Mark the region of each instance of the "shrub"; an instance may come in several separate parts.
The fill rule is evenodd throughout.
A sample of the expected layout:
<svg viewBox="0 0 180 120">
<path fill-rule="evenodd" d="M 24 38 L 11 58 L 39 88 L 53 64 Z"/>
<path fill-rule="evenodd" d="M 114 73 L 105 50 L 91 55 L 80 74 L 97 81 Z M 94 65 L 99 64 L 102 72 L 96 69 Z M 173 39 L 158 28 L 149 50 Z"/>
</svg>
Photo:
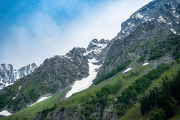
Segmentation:
<svg viewBox="0 0 180 120">
<path fill-rule="evenodd" d="M 65 109 L 64 105 L 63 107 L 62 105 L 61 110 L 64 111 Z"/>
<path fill-rule="evenodd" d="M 138 60 L 138 62 L 144 62 L 145 59 L 145 55 L 141 56 Z"/>
</svg>

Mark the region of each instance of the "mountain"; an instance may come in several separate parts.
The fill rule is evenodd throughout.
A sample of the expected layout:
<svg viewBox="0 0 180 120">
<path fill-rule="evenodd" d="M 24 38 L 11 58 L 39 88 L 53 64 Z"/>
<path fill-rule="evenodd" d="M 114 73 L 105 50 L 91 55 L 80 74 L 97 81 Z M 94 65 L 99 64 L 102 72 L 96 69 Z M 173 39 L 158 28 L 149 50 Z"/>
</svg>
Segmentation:
<svg viewBox="0 0 180 120">
<path fill-rule="evenodd" d="M 18 111 L 25 107 L 27 107 L 32 104 L 36 102 L 41 96 L 52 95 L 58 92 L 70 87 L 74 84 L 76 80 L 83 80 L 81 79 L 86 78 L 91 81 L 92 81 L 96 75 L 99 67 L 97 66 L 101 66 L 105 58 L 109 41 L 103 39 L 99 41 L 95 39 L 90 42 L 90 43 L 87 49 L 83 48 L 76 47 L 71 50 L 65 55 L 56 55 L 52 58 L 48 58 L 37 68 L 30 74 L 28 75 L 25 74 L 30 73 L 30 71 L 26 69 L 32 68 L 29 66 L 25 67 L 11 74 L 15 74 L 15 78 L 22 77 L 20 76 L 27 75 L 25 76 L 19 79 L 11 86 L 4 88 L 4 91 L 11 97 L 4 99 L 3 104 L 0 105 L 0 107 L 2 110 L 5 108 L 12 112 Z M 80 86 L 84 89 L 85 89 L 93 83 L 89 82 L 86 86 Z M 26 73 L 22 72 L 18 72 L 21 71 L 25 71 Z M 93 75 L 94 77 L 91 76 Z M 73 87 L 72 90 L 74 89 Z"/>
<path fill-rule="evenodd" d="M 159 46 L 160 47 L 164 47 L 162 48 L 167 50 L 162 51 L 158 51 L 162 54 L 159 58 L 163 56 L 166 57 L 161 61 L 166 62 L 171 61 L 174 57 L 172 55 L 175 48 L 173 45 L 177 44 L 176 43 L 169 46 L 164 46 L 162 45 L 162 41 L 164 41 L 168 39 L 176 36 L 176 37 L 180 35 L 180 28 L 179 21 L 180 17 L 179 6 L 180 5 L 178 0 L 154 0 L 131 15 L 131 17 L 124 22 L 122 24 L 121 30 L 117 35 L 112 41 L 114 41 L 107 53 L 107 55 L 105 61 L 98 74 L 98 76 L 102 73 L 107 73 L 114 69 L 125 61 L 129 60 L 133 60 L 142 56 L 145 56 L 147 61 L 148 57 L 152 57 L 152 48 L 157 49 L 153 52 L 160 50 Z M 133 63 L 136 64 L 138 63 Z"/>
<path fill-rule="evenodd" d="M 160 89 L 159 87 L 162 86 L 162 79 L 160 75 L 172 74 L 169 69 L 173 69 L 177 72 L 176 66 L 179 70 L 179 64 L 175 64 L 173 60 L 180 58 L 180 27 L 179 23 L 180 15 L 179 8 L 180 10 L 180 1 L 176 0 L 154 0 L 148 4 L 134 13 L 131 17 L 122 24 L 121 30 L 116 37 L 111 40 L 110 41 L 106 48 L 105 59 L 103 59 L 104 62 L 100 68 L 98 72 L 97 78 L 94 80 L 95 86 L 74 95 L 68 99 L 58 103 L 56 108 L 45 109 L 40 113 L 38 115 L 36 119 L 66 119 L 70 120 L 79 119 L 104 119 L 102 120 L 111 119 L 117 119 L 125 114 L 126 109 L 133 108 L 137 108 L 136 111 L 140 111 L 139 103 L 135 104 L 141 99 L 142 94 L 146 93 L 153 88 L 156 87 Z M 94 40 L 90 47 L 88 47 L 89 50 L 94 47 L 98 47 L 97 46 L 98 41 Z M 118 89 L 118 92 L 113 93 L 109 92 L 114 90 Z M 125 73 L 124 72 L 130 70 L 130 71 Z M 150 81 L 153 82 L 152 86 Z M 130 113 L 134 115 L 136 113 Z M 140 114 L 138 112 L 139 116 L 140 119 Z M 152 88 L 150 90 L 149 86 Z"/>
<path fill-rule="evenodd" d="M 11 112 L 16 112 L 18 113 L 11 116 L 17 119 L 59 119 L 68 120 L 91 119 L 100 119 L 104 120 L 109 119 L 115 120 L 123 116 L 129 116 L 133 115 L 131 119 L 136 119 L 135 116 L 140 120 L 141 113 L 140 102 L 144 97 L 144 93 L 147 102 L 146 96 L 150 94 L 152 89 L 157 91 L 156 95 L 161 97 L 162 93 L 159 94 L 158 91 L 163 91 L 163 86 L 167 84 L 165 83 L 173 80 L 175 75 L 180 68 L 180 27 L 179 23 L 180 17 L 180 0 L 154 0 L 131 15 L 129 19 L 122 23 L 121 31 L 111 40 L 105 40 L 103 39 L 99 41 L 96 39 L 92 40 L 87 48 L 74 48 L 65 55 L 61 56 L 57 55 L 51 58 L 46 59 L 34 72 L 18 80 L 12 85 L 4 88 L 5 93 L 0 95 L 0 106 L 1 110 L 5 109 Z M 22 111 L 19 110 L 27 107 L 31 104 L 37 101 L 40 97 L 47 95 L 52 95 L 49 99 L 43 103 L 35 105 Z M 167 103 L 172 103 L 172 105 L 167 106 L 170 110 L 173 105 L 174 107 L 176 102 L 173 98 L 168 96 L 169 97 L 164 97 Z M 67 99 L 64 98 L 65 95 L 60 95 L 59 100 L 55 100 L 55 93 L 61 93 L 66 94 Z M 137 112 L 130 113 L 127 115 L 126 112 L 132 109 Z M 80 91 L 75 91 L 83 86 L 89 86 L 84 88 Z M 145 110 L 150 110 L 150 108 L 154 108 L 154 106 L 150 106 Z M 68 93 L 67 89 L 72 87 L 72 88 Z M 163 81 L 165 75 L 166 82 Z M 52 105 L 52 101 L 56 101 Z M 93 80 L 94 85 L 91 84 Z M 167 99 L 172 98 L 171 100 Z"/>
<path fill-rule="evenodd" d="M 0 67 L 0 89 L 2 89 L 2 88 L 10 85 L 14 83 L 16 80 L 25 76 L 32 73 L 37 67 L 35 63 L 31 63 L 33 64 L 30 64 L 19 69 L 17 70 L 12 68 L 14 67 L 10 64 L 1 64 Z"/>
</svg>

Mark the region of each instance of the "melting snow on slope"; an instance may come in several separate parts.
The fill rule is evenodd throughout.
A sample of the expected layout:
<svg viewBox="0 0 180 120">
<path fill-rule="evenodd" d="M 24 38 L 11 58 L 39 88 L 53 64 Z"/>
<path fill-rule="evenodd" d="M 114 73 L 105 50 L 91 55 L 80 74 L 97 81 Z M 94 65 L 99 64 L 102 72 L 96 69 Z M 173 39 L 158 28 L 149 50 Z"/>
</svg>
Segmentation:
<svg viewBox="0 0 180 120">
<path fill-rule="evenodd" d="M 13 84 L 13 83 L 8 84 L 10 83 L 6 83 L 5 86 L 6 87 Z"/>
<path fill-rule="evenodd" d="M 38 103 L 51 97 L 51 96 L 47 97 L 41 97 L 36 103 L 29 105 L 31 106 Z"/>
<path fill-rule="evenodd" d="M 0 112 L 0 115 L 7 116 L 11 115 L 11 113 L 6 110 L 4 110 Z"/>
<path fill-rule="evenodd" d="M 125 70 L 122 74 L 127 72 L 131 70 L 133 68 L 129 68 Z"/>
<path fill-rule="evenodd" d="M 173 29 L 169 29 L 175 34 L 176 34 L 176 31 Z"/>
<path fill-rule="evenodd" d="M 16 98 L 17 97 L 19 93 L 12 99 L 12 100 Z"/>
<path fill-rule="evenodd" d="M 139 18 L 140 19 L 144 18 L 142 17 L 144 16 L 139 13 L 136 13 L 138 14 L 134 14 L 136 15 L 132 17 L 137 19 Z"/>
<path fill-rule="evenodd" d="M 102 50 L 103 49 L 108 45 L 106 44 L 100 44 L 96 45 L 97 47 L 91 50 L 86 52 L 87 53 L 82 54 L 85 56 L 92 52 L 95 52 L 96 54 L 100 54 Z"/>
<path fill-rule="evenodd" d="M 88 65 L 89 63 L 89 76 L 85 78 L 81 79 L 83 80 L 75 81 L 74 85 L 73 85 L 71 90 L 67 93 L 65 97 L 67 98 L 71 96 L 73 94 L 81 91 L 85 89 L 86 89 L 92 85 L 93 81 L 95 78 L 97 74 L 96 68 L 97 69 L 101 66 L 97 65 L 94 65 L 93 62 L 97 62 L 94 58 L 87 61 L 89 61 Z"/>
<path fill-rule="evenodd" d="M 87 51 L 87 52 L 83 54 L 85 56 L 92 52 L 93 51 Z"/>
<path fill-rule="evenodd" d="M 149 64 L 150 63 L 145 63 L 141 66 L 145 66 Z"/>
<path fill-rule="evenodd" d="M 164 18 L 162 16 L 158 16 L 160 17 L 156 20 L 159 22 L 161 22 L 166 23 L 166 19 L 165 21 Z"/>
</svg>

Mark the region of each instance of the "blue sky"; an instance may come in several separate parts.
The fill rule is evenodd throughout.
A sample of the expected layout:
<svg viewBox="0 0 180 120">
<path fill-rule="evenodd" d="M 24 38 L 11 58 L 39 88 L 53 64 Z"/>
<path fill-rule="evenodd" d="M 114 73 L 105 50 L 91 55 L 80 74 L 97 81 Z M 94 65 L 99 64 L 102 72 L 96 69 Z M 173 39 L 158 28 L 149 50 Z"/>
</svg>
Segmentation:
<svg viewBox="0 0 180 120">
<path fill-rule="evenodd" d="M 87 47 L 90 41 L 95 38 L 100 39 L 102 38 L 107 39 L 111 39 L 117 35 L 121 28 L 121 23 L 130 17 L 131 14 L 152 0 L 85 0 L 12 0 L 0 0 L 0 51 L 1 55 L 0 60 L 0 64 L 4 63 L 7 64 L 12 64 L 15 68 L 19 68 L 28 64 L 34 62 L 39 65 L 47 58 L 52 57 L 55 55 L 63 55 L 74 47 Z"/>
</svg>

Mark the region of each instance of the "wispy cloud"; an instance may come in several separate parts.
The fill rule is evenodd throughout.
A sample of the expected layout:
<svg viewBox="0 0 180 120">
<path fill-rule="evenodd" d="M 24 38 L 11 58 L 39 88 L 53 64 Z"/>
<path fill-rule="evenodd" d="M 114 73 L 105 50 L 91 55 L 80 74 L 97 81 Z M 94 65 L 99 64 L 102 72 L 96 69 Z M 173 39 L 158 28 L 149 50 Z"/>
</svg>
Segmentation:
<svg viewBox="0 0 180 120">
<path fill-rule="evenodd" d="M 95 38 L 99 39 L 103 38 L 108 39 L 112 39 L 120 31 L 122 22 L 129 18 L 131 14 L 147 3 L 152 0 L 117 0 L 104 2 L 100 4 L 92 4 L 95 6 L 91 6 L 91 4 L 80 2 L 80 0 L 76 0 L 70 5 L 66 4 L 67 0 L 58 0 L 60 1 L 51 2 L 51 4 L 48 2 L 41 2 L 41 9 L 35 11 L 25 19 L 19 19 L 18 24 L 17 24 L 10 28 L 11 31 L 6 38 L 3 39 L 7 41 L 1 50 L 2 55 L 1 56 L 0 63 L 13 64 L 17 68 L 18 68 L 33 62 L 37 63 L 39 65 L 47 58 L 52 57 L 55 55 L 63 55 L 74 47 L 87 47 L 90 41 Z M 64 9 L 66 8 L 69 13 L 65 16 L 60 14 L 62 8 L 61 5 L 68 5 L 63 8 Z M 72 11 L 77 7 L 71 8 L 77 4 L 79 4 L 79 11 L 74 12 Z"/>
</svg>

